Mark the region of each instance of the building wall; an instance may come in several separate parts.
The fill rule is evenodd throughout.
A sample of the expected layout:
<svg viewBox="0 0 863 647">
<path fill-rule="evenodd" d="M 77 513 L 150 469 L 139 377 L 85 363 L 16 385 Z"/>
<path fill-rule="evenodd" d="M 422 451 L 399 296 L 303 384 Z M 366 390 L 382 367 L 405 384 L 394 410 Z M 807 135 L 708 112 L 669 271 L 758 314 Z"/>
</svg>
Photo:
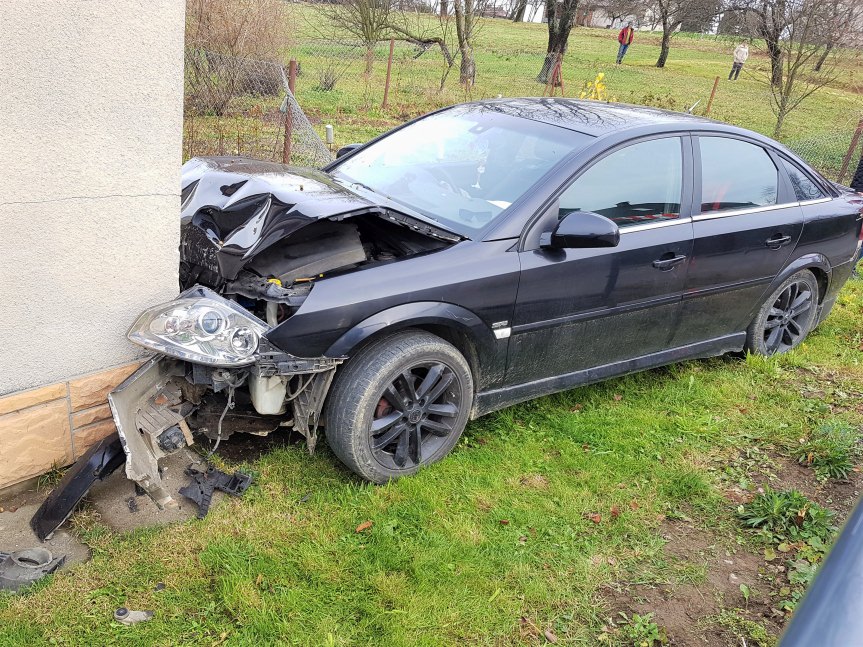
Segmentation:
<svg viewBox="0 0 863 647">
<path fill-rule="evenodd" d="M 0 488 L 38 474 L 53 466 L 69 463 L 90 442 L 110 431 L 110 422 L 81 435 L 77 448 L 71 431 L 109 418 L 105 404 L 106 384 L 120 382 L 135 366 L 142 353 L 124 338 L 126 331 L 142 308 L 170 299 L 177 294 L 179 183 L 182 132 L 184 0 L 62 0 L 5 0 L 0 23 L 2 98 L 0 102 L 0 150 L 3 154 L 0 196 L 0 451 Z M 97 396 L 82 399 L 75 388 L 86 383 Z M 35 448 L 42 438 L 45 444 L 44 461 Z"/>
</svg>

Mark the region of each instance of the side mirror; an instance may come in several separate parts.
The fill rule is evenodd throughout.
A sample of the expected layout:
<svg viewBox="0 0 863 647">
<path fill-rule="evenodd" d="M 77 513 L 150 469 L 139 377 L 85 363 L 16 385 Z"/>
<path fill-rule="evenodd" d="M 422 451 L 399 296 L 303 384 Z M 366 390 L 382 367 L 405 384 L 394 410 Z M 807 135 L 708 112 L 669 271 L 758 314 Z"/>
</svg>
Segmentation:
<svg viewBox="0 0 863 647">
<path fill-rule="evenodd" d="M 336 159 L 340 158 L 348 154 L 357 148 L 363 145 L 359 143 L 352 144 L 346 145 L 338 149 L 336 155 Z"/>
<path fill-rule="evenodd" d="M 576 211 L 568 214 L 560 221 L 552 232 L 543 234 L 540 241 L 541 247 L 556 249 L 615 247 L 619 244 L 620 236 L 619 228 L 613 221 L 596 213 Z"/>
</svg>

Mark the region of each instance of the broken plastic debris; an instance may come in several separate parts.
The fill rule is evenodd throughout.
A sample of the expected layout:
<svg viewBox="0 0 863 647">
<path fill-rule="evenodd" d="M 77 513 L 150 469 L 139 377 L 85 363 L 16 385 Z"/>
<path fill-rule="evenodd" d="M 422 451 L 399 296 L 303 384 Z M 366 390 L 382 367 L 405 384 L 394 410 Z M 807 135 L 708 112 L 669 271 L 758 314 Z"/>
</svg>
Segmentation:
<svg viewBox="0 0 863 647">
<path fill-rule="evenodd" d="M 119 622 L 126 625 L 131 625 L 151 620 L 154 616 L 154 612 L 149 610 L 144 610 L 140 611 L 136 610 L 130 610 L 125 607 L 120 607 L 114 611 L 114 619 Z"/>
<path fill-rule="evenodd" d="M 214 490 L 220 490 L 232 496 L 240 497 L 251 484 L 252 476 L 236 471 L 232 476 L 209 465 L 204 473 L 190 465 L 184 472 L 192 478 L 191 482 L 179 490 L 179 493 L 195 502 L 198 506 L 198 518 L 202 519 L 207 513 L 211 503 Z"/>
<path fill-rule="evenodd" d="M 65 555 L 55 558 L 49 550 L 39 547 L 8 553 L 0 552 L 0 589 L 17 592 L 29 586 L 46 575 L 54 572 L 65 560 Z"/>
</svg>

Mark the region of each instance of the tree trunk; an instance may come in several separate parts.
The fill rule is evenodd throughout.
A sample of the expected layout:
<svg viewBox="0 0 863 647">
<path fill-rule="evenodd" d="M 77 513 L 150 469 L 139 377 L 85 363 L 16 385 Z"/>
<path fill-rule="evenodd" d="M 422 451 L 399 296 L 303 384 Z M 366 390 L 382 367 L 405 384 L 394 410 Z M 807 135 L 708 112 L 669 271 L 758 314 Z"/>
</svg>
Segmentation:
<svg viewBox="0 0 863 647">
<path fill-rule="evenodd" d="M 365 57 L 365 66 L 364 72 L 367 76 L 372 72 L 374 59 L 374 50 L 373 45 L 367 44 L 366 48 Z"/>
<path fill-rule="evenodd" d="M 768 39 L 766 43 L 771 62 L 771 84 L 777 87 L 781 85 L 783 76 L 782 61 L 782 50 L 778 40 Z"/>
<path fill-rule="evenodd" d="M 448 0 L 440 0 L 440 10 L 439 14 L 441 18 L 446 18 L 448 15 Z"/>
<path fill-rule="evenodd" d="M 663 26 L 663 34 L 661 44 L 661 50 L 659 58 L 655 66 L 659 68 L 664 68 L 666 62 L 669 54 L 672 32 L 671 28 Z"/>
<path fill-rule="evenodd" d="M 525 14 L 528 4 L 527 0 L 519 0 L 512 14 L 511 18 L 513 22 L 523 22 Z"/>
<path fill-rule="evenodd" d="M 537 77 L 537 82 L 548 83 L 558 57 L 566 53 L 568 42 L 568 38 L 573 25 L 573 20 L 578 7 L 578 0 L 563 0 L 559 2 L 552 0 L 546 0 L 546 14 L 548 22 L 548 36 L 547 53 L 541 69 Z"/>
<path fill-rule="evenodd" d="M 461 54 L 459 83 L 471 87 L 475 82 L 476 70 L 475 63 L 472 51 L 470 48 L 460 47 Z"/>
<path fill-rule="evenodd" d="M 820 72 L 823 66 L 831 52 L 834 46 L 831 41 L 827 46 L 814 67 L 814 72 Z"/>
</svg>

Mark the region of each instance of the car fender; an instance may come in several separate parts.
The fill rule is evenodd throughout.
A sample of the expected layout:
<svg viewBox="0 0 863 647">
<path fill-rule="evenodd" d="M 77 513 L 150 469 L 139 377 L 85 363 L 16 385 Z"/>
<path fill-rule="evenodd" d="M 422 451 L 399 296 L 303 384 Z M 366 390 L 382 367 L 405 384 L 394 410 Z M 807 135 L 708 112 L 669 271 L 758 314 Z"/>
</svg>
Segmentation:
<svg viewBox="0 0 863 647">
<path fill-rule="evenodd" d="M 411 327 L 423 328 L 433 326 L 445 328 L 467 338 L 471 343 L 477 355 L 476 364 L 484 369 L 486 381 L 500 370 L 501 378 L 505 366 L 506 346 L 505 339 L 497 339 L 493 330 L 489 325 L 473 312 L 461 306 L 443 302 L 413 302 L 392 307 L 377 313 L 358 323 L 343 334 L 324 354 L 329 357 L 350 357 L 356 348 L 368 339 L 385 331 L 392 332 Z M 469 363 L 474 359 L 468 356 Z"/>
<path fill-rule="evenodd" d="M 822 285 L 822 277 L 818 276 L 818 271 L 815 278 L 819 278 L 819 286 L 822 292 L 819 296 L 822 300 L 825 295 L 830 279 L 832 272 L 832 268 L 830 262 L 823 254 L 817 253 L 808 253 L 793 260 L 784 267 L 774 279 L 771 283 L 766 294 L 770 293 L 774 290 L 784 281 L 789 277 L 798 272 L 805 269 L 813 269 L 820 270 L 827 283 Z"/>
</svg>

